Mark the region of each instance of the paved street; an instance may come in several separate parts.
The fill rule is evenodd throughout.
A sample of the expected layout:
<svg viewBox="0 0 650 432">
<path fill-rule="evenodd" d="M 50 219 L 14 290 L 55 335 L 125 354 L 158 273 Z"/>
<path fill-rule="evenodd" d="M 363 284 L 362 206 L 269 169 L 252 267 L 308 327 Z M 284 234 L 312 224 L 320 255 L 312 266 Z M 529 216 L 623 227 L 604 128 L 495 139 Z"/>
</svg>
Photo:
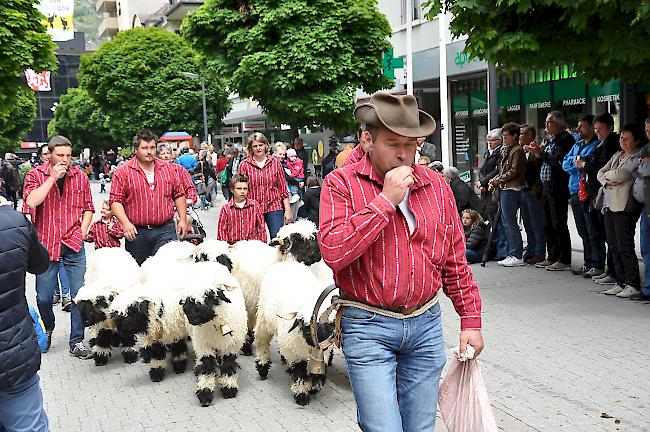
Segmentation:
<svg viewBox="0 0 650 432">
<path fill-rule="evenodd" d="M 559 274 L 529 267 L 509 269 L 498 268 L 494 262 L 485 268 L 473 267 L 484 300 L 484 335 L 487 346 L 481 358 L 484 376 L 500 428 L 504 431 L 650 431 L 650 380 L 647 372 L 650 350 L 647 337 L 650 326 L 650 304 L 621 300 L 597 294 L 597 285 L 565 272 Z M 228 431 L 356 431 L 355 406 L 341 353 L 337 353 L 326 387 L 303 409 L 294 404 L 289 388 L 289 380 L 275 350 L 269 380 L 260 382 L 251 357 L 240 357 L 239 397 L 225 401 L 218 395 L 210 408 L 201 408 L 194 395 L 195 379 L 190 370 L 180 375 L 168 375 L 162 383 L 150 382 L 145 364 L 124 365 L 119 354 L 104 367 L 95 367 L 93 362 L 74 359 L 67 354 L 69 320 L 59 304 L 56 308 L 57 326 L 51 351 L 43 356 L 41 376 L 47 410 L 53 431 L 185 431 L 189 430 Z M 442 300 L 447 347 L 457 344 L 458 320 L 449 301 Z M 210 237 L 214 236 L 218 211 L 214 209 L 200 215 Z M 34 304 L 34 277 L 28 279 L 28 300 Z M 108 195 L 98 195 L 98 184 L 92 184 L 97 208 Z M 441 420 L 436 430 L 444 431 Z"/>
</svg>

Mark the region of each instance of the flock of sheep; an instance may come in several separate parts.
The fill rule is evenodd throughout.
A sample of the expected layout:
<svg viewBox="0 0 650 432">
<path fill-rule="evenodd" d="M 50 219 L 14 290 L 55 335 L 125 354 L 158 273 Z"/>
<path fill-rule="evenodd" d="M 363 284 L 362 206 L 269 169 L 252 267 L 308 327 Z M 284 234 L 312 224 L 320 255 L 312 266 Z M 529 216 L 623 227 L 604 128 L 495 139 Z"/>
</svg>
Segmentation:
<svg viewBox="0 0 650 432">
<path fill-rule="evenodd" d="M 113 347 L 123 346 L 124 362 L 136 362 L 140 352 L 144 362 L 149 362 L 149 377 L 156 383 L 164 378 L 169 352 L 174 373 L 184 373 L 188 362 L 188 343 L 192 345 L 196 358 L 194 372 L 197 377 L 196 395 L 202 407 L 211 405 L 217 383 L 224 398 L 236 397 L 238 391 L 237 354 L 251 355 L 255 344 L 256 367 L 261 379 L 266 379 L 271 365 L 270 343 L 275 336 L 281 354 L 288 367 L 294 399 L 300 405 L 308 405 L 311 395 L 317 393 L 324 384 L 326 371 L 323 354 L 314 343 L 309 330 L 311 315 L 320 294 L 333 280 L 332 272 L 321 259 L 316 226 L 307 220 L 300 220 L 282 228 L 270 245 L 257 241 L 241 241 L 233 245 L 215 240 L 208 240 L 196 246 L 187 242 L 171 242 L 162 247 L 140 267 L 123 248 L 101 248 L 89 256 L 84 285 L 75 298 L 84 326 L 90 327 L 92 336 L 90 341 L 95 364 L 99 366 L 108 363 Z M 332 318 L 319 326 L 318 333 L 331 334 L 334 326 Z"/>
</svg>

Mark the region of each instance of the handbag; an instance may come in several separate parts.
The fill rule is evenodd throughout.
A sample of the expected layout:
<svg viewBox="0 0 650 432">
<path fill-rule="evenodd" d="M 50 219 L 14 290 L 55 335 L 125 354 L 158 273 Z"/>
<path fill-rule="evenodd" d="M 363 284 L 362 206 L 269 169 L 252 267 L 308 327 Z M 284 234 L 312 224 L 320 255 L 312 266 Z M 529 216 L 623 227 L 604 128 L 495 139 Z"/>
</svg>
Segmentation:
<svg viewBox="0 0 650 432">
<path fill-rule="evenodd" d="M 605 185 L 603 185 L 599 188 L 594 204 L 594 208 L 599 211 L 602 211 L 604 203 L 604 191 Z"/>
</svg>

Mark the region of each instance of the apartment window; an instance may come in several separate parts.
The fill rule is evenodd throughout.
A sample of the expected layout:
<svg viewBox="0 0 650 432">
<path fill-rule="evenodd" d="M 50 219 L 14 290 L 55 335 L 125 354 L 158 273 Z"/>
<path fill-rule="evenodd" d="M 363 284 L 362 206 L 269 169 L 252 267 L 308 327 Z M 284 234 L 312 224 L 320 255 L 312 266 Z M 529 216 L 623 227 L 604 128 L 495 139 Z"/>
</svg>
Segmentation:
<svg viewBox="0 0 650 432">
<path fill-rule="evenodd" d="M 412 6 L 413 6 L 412 19 L 417 20 L 421 18 L 421 6 L 422 0 L 411 0 Z M 401 24 L 406 24 L 407 16 L 407 6 L 408 0 L 401 0 Z"/>
</svg>

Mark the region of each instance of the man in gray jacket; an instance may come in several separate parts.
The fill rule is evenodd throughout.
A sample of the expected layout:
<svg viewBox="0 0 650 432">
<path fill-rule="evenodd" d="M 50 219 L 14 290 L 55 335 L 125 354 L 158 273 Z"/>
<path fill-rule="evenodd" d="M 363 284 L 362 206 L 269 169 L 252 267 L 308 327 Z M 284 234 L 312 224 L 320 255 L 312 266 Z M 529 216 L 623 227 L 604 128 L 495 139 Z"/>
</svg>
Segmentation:
<svg viewBox="0 0 650 432">
<path fill-rule="evenodd" d="M 4 198 L 0 197 L 0 431 L 18 431 L 45 432 L 49 431 L 48 419 L 43 407 L 43 399 L 37 372 L 40 368 L 41 357 L 25 294 L 25 272 L 42 273 L 48 269 L 49 259 L 47 250 L 39 242 L 35 228 L 22 214 L 14 210 Z"/>
</svg>

